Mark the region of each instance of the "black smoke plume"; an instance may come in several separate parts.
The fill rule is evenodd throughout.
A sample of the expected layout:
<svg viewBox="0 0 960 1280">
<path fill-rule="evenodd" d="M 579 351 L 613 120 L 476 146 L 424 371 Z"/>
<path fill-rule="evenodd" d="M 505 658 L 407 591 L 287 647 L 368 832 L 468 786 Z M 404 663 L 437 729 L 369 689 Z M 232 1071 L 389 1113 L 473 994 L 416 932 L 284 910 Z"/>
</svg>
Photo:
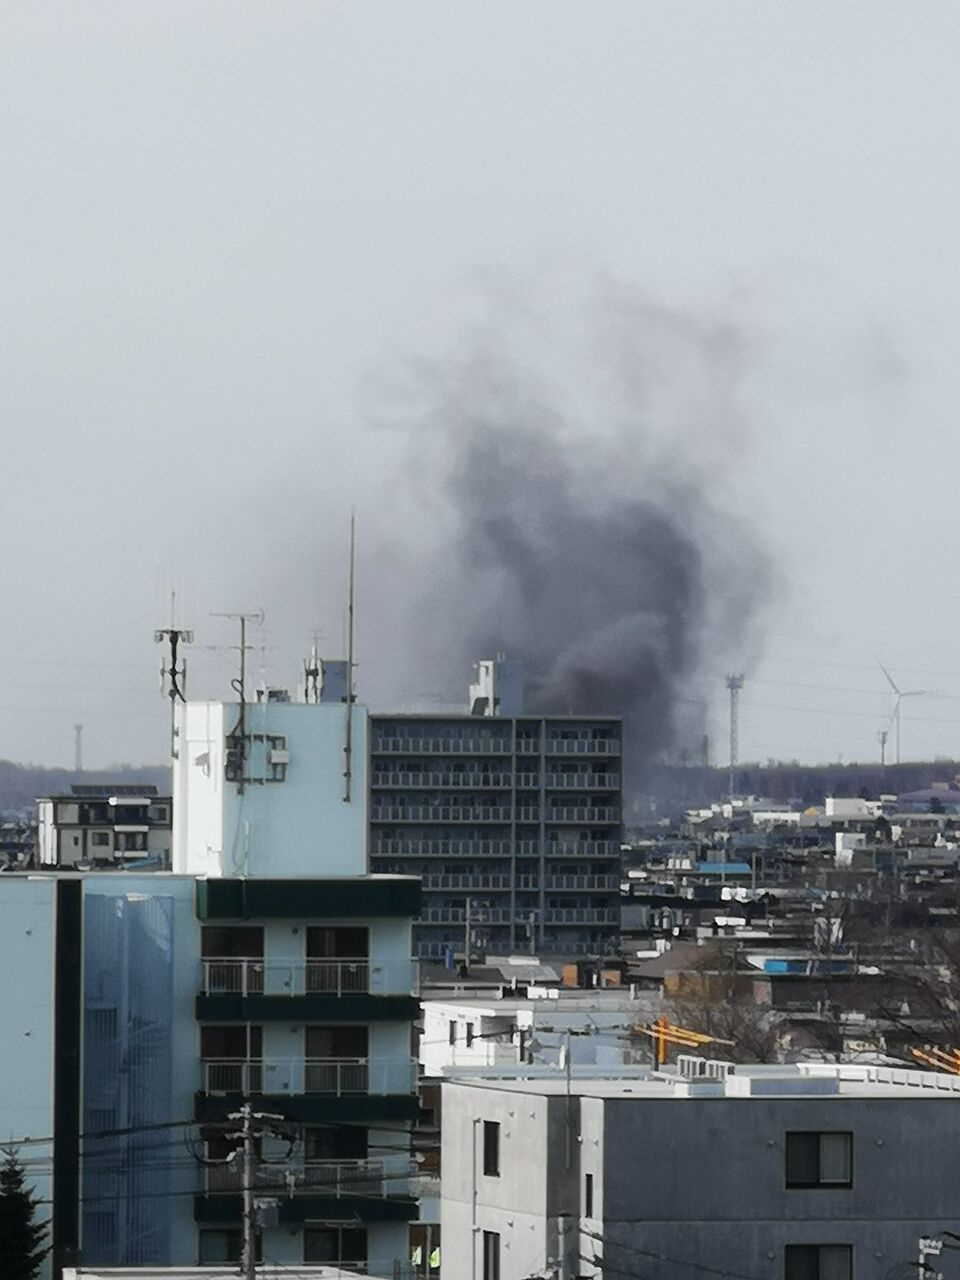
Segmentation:
<svg viewBox="0 0 960 1280">
<path fill-rule="evenodd" d="M 488 324 L 453 357 L 417 369 L 417 426 L 411 436 L 416 456 L 409 477 L 441 522 L 440 548 L 422 558 L 414 572 L 423 589 L 414 589 L 413 650 L 427 662 L 447 699 L 463 702 L 472 662 L 501 652 L 525 662 L 529 712 L 620 715 L 625 719 L 630 764 L 635 767 L 686 749 L 695 758 L 704 729 L 706 699 L 720 684 L 724 661 L 737 661 L 768 593 L 769 565 L 747 525 L 724 507 L 724 453 L 746 447 L 737 391 L 745 374 L 743 345 L 730 326 L 695 322 L 621 295 L 592 310 L 588 325 L 561 361 L 541 357 L 547 338 L 528 314 L 520 326 Z"/>
</svg>

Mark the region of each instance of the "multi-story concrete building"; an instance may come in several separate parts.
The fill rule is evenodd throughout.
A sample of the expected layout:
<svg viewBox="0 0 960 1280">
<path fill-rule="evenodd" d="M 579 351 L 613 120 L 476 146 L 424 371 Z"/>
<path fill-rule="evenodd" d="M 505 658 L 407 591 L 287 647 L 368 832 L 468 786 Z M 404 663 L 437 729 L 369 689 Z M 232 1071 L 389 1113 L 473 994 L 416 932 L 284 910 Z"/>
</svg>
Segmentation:
<svg viewBox="0 0 960 1280">
<path fill-rule="evenodd" d="M 461 1079 L 442 1084 L 442 1190 L 443 1280 L 526 1280 L 530 1276 L 593 1280 L 640 1276 L 647 1280 L 701 1280 L 707 1274 L 790 1280 L 847 1280 L 916 1274 L 919 1238 L 938 1236 L 960 1218 L 960 1157 L 953 1134 L 960 1111 L 960 1081 L 955 1076 L 887 1068 L 825 1064 L 738 1066 L 686 1058 L 676 1072 L 637 1069 L 618 1078 L 526 1071 L 527 1078 Z"/>
<path fill-rule="evenodd" d="M 260 1246 L 263 1257 L 280 1263 L 351 1262 L 391 1275 L 408 1260 L 408 1222 L 417 1215 L 411 1184 L 410 1129 L 418 1110 L 410 1039 L 417 1005 L 410 922 L 420 903 L 416 880 L 378 877 L 211 879 L 165 873 L 94 874 L 14 873 L 0 878 L 0 963 L 10 980 L 0 995 L 5 1030 L 0 1111 L 0 1143 L 20 1144 L 36 1190 L 52 1221 L 53 1270 L 79 1260 L 90 1266 L 237 1262 L 241 1236 L 241 1187 L 234 1116 L 246 1098 L 261 1112 L 280 1117 L 258 1143 L 254 1186 L 263 1206 Z"/>
<path fill-rule="evenodd" d="M 172 801 L 170 796 L 159 795 L 155 786 L 140 784 L 107 784 L 71 784 L 69 794 L 40 798 L 37 802 L 37 838 L 39 863 L 46 867 L 68 867 L 147 863 L 162 868 L 170 866 Z"/>
<path fill-rule="evenodd" d="M 621 724 L 616 718 L 546 717 L 498 714 L 505 700 L 482 682 L 470 692 L 482 715 L 372 715 L 369 729 L 370 849 L 372 869 L 422 876 L 425 908 L 414 932 L 419 956 L 440 959 L 476 952 L 503 953 L 518 950 L 563 955 L 603 955 L 616 951 L 619 921 L 619 886 L 622 809 Z M 503 679 L 500 686 L 511 694 L 505 705 L 513 706 L 518 696 L 516 681 Z"/>
</svg>

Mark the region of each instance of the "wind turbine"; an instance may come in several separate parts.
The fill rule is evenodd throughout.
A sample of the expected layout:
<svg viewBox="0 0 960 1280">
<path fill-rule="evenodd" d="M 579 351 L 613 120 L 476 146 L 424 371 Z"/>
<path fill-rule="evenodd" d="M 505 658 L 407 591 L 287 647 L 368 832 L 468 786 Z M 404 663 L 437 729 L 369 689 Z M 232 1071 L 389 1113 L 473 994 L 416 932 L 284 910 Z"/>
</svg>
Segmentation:
<svg viewBox="0 0 960 1280">
<path fill-rule="evenodd" d="M 891 722 L 895 728 L 895 752 L 897 765 L 901 764 L 901 703 L 904 698 L 927 696 L 929 691 L 922 690 L 908 691 L 902 691 L 898 686 L 885 666 L 877 659 L 879 665 L 895 695 L 894 709 L 891 718 Z"/>
</svg>

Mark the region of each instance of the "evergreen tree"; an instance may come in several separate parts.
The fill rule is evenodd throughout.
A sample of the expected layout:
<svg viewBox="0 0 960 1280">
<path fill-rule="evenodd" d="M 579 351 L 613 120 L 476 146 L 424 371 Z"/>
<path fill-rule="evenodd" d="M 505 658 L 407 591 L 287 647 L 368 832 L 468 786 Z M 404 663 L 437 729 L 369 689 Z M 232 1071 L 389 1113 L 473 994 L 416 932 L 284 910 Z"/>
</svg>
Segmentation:
<svg viewBox="0 0 960 1280">
<path fill-rule="evenodd" d="M 0 1274 L 6 1280 L 34 1280 L 39 1274 L 41 1265 L 49 1250 L 45 1243 L 47 1224 L 34 1221 L 37 1202 L 32 1190 L 26 1189 L 24 1168 L 15 1150 L 9 1149 L 4 1152 L 4 1160 L 0 1168 Z"/>
</svg>

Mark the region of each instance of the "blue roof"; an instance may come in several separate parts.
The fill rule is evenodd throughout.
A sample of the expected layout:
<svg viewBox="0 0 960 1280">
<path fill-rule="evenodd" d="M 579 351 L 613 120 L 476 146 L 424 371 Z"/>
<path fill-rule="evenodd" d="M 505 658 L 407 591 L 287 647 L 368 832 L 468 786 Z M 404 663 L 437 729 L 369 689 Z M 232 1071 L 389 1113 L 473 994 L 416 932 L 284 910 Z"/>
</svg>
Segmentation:
<svg viewBox="0 0 960 1280">
<path fill-rule="evenodd" d="M 750 864 L 743 862 L 727 862 L 712 861 L 698 863 L 695 870 L 701 874 L 732 875 L 738 875 L 751 874 L 752 870 Z"/>
</svg>

